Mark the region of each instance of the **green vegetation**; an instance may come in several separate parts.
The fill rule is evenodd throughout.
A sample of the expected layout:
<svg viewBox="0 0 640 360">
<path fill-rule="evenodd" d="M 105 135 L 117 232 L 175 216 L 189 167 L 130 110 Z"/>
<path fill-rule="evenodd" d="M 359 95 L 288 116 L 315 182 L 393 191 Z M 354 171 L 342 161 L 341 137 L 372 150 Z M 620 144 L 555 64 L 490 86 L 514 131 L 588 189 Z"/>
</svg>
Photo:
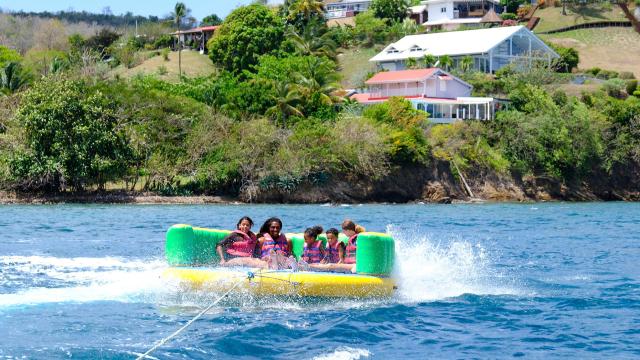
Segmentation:
<svg viewBox="0 0 640 360">
<path fill-rule="evenodd" d="M 233 10 L 209 43 L 209 57 L 190 51 L 169 53 L 170 37 L 137 38 L 106 29 L 89 36 L 78 34 L 24 51 L 24 56 L 0 46 L 0 187 L 8 190 L 51 192 L 102 190 L 116 187 L 154 191 L 164 195 L 205 194 L 233 195 L 251 201 L 265 194 L 284 194 L 311 187 L 321 187 L 335 180 L 356 183 L 364 178 L 381 180 L 400 168 L 419 168 L 449 162 L 455 175 L 459 168 L 467 174 L 496 174 L 506 177 L 540 177 L 566 184 L 580 183 L 596 176 L 614 176 L 623 168 L 640 164 L 640 100 L 636 78 L 629 70 L 603 66 L 588 73 L 599 81 L 570 95 L 561 90 L 574 75 L 569 74 L 586 56 L 549 37 L 563 57 L 550 69 L 539 63 L 527 72 L 516 71 L 516 66 L 506 67 L 495 75 L 472 72 L 470 57 L 455 62 L 449 57 L 426 56 L 409 64 L 416 68 L 433 66 L 435 61 L 472 84 L 477 95 L 509 97 L 511 105 L 489 122 L 468 121 L 445 125 L 429 124 L 429 114 L 413 109 L 409 101 L 399 98 L 365 108 L 345 98 L 342 86 L 358 86 L 371 74 L 368 60 L 382 44 L 418 31 L 413 22 L 367 12 L 357 15 L 354 27 L 327 28 L 319 1 L 297 0 L 275 9 L 256 3 Z"/>
</svg>

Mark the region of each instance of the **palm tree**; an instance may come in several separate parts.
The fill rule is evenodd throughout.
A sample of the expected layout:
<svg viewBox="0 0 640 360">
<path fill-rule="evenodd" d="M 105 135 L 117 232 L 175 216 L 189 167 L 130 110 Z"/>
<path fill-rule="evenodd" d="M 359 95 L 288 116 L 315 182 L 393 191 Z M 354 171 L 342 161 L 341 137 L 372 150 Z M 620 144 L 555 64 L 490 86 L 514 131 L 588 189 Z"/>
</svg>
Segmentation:
<svg viewBox="0 0 640 360">
<path fill-rule="evenodd" d="M 450 67 L 451 67 L 453 63 L 452 58 L 448 55 L 442 55 L 444 56 L 440 56 L 439 59 L 438 63 L 439 67 L 444 69 L 448 71 Z"/>
<path fill-rule="evenodd" d="M 177 32 L 179 33 L 181 24 L 183 19 L 187 14 L 187 9 L 185 4 L 181 2 L 175 3 L 174 11 L 172 17 L 177 28 Z M 180 34 L 178 34 L 178 41 L 179 63 L 179 78 L 182 79 L 181 64 L 181 54 L 182 44 L 180 40 Z"/>
<path fill-rule="evenodd" d="M 473 59 L 472 57 L 467 55 L 468 56 L 463 57 L 460 62 L 459 64 L 462 71 L 465 72 L 469 71 L 473 65 L 474 60 Z"/>
<path fill-rule="evenodd" d="M 28 73 L 24 71 L 19 63 L 15 62 L 10 62 L 1 69 L 0 70 L 0 94 L 10 94 L 16 92 L 29 83 L 31 79 Z"/>
<path fill-rule="evenodd" d="M 286 126 L 286 120 L 291 116 L 303 116 L 303 113 L 296 107 L 300 102 L 300 95 L 295 85 L 284 82 L 274 82 L 274 91 L 271 96 L 276 103 L 265 112 L 266 115 L 274 118 L 277 124 L 278 120 L 282 120 L 282 126 Z"/>
<path fill-rule="evenodd" d="M 416 69 L 417 67 L 418 62 L 416 58 L 414 57 L 410 57 L 405 60 L 405 64 L 408 70 L 409 69 Z"/>
<path fill-rule="evenodd" d="M 307 23 L 313 15 L 318 14 L 324 14 L 324 6 L 322 1 L 314 0 L 299 0 L 292 3 L 289 8 L 289 20 L 293 20 L 301 14 Z"/>
<path fill-rule="evenodd" d="M 317 95 L 321 103 L 327 105 L 331 105 L 342 100 L 333 94 L 341 87 L 338 83 L 338 75 L 331 66 L 332 62 L 326 59 L 315 57 L 311 57 L 306 59 L 304 67 L 300 72 L 296 74 L 297 80 L 299 87 L 300 93 L 304 99 L 311 99 L 313 95 Z"/>
<path fill-rule="evenodd" d="M 425 54 L 421 59 L 422 62 L 424 67 L 429 68 L 433 67 L 437 61 L 437 58 L 433 55 L 429 54 Z"/>
<path fill-rule="evenodd" d="M 303 34 L 298 34 L 293 27 L 290 27 L 288 31 L 287 36 L 292 42 L 296 48 L 297 52 L 301 55 L 324 56 L 334 60 L 336 59 L 336 43 L 330 38 L 330 33 L 326 32 L 320 36 L 318 34 L 314 27 L 305 27 Z"/>
</svg>

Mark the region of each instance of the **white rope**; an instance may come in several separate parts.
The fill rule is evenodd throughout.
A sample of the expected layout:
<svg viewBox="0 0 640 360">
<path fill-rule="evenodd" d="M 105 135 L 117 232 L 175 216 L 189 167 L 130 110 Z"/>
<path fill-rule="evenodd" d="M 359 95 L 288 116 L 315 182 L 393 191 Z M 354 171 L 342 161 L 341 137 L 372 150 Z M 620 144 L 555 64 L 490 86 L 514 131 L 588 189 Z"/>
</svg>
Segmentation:
<svg viewBox="0 0 640 360">
<path fill-rule="evenodd" d="M 140 360 L 144 359 L 148 357 L 151 358 L 149 355 L 154 351 L 179 334 L 202 316 L 221 301 L 224 298 L 239 285 L 244 279 L 240 279 L 242 280 L 237 281 L 235 285 L 227 291 L 221 296 L 193 318 L 189 321 L 183 326 L 167 337 L 159 341 L 159 342 L 146 352 L 135 359 Z"/>
</svg>

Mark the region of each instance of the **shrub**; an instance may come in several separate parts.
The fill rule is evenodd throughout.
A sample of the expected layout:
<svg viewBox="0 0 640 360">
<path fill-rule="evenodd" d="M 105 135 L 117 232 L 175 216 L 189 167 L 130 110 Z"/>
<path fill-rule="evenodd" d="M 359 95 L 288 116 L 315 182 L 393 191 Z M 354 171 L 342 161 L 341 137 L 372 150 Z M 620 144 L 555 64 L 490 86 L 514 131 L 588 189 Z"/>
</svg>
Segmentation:
<svg viewBox="0 0 640 360">
<path fill-rule="evenodd" d="M 107 181 L 120 178 L 127 172 L 128 164 L 132 157 L 132 153 L 122 130 L 116 127 L 115 103 L 98 91 L 93 91 L 80 82 L 67 80 L 62 78 L 46 78 L 33 86 L 25 95 L 25 100 L 19 109 L 17 119 L 24 127 L 26 143 L 26 149 L 16 154 L 11 163 L 11 171 L 21 189 L 41 189 L 58 191 L 68 186 L 79 191 L 89 184 L 97 184 L 102 188 Z"/>
<path fill-rule="evenodd" d="M 630 79 L 632 80 L 626 80 L 626 93 L 630 95 L 634 93 L 638 87 L 638 80 L 634 79 Z"/>
<path fill-rule="evenodd" d="M 626 85 L 625 81 L 617 78 L 613 78 L 606 81 L 603 85 L 603 90 L 610 96 L 617 98 L 623 98 L 626 94 Z"/>
<path fill-rule="evenodd" d="M 601 69 L 597 67 L 593 67 L 585 71 L 585 73 L 590 74 L 594 76 L 596 76 L 600 73 Z"/>
<path fill-rule="evenodd" d="M 626 71 L 621 71 L 623 72 L 620 72 L 618 77 L 621 79 L 629 80 L 630 79 L 635 79 L 635 77 L 634 73 Z"/>
<path fill-rule="evenodd" d="M 407 17 L 408 4 L 406 0 L 375 0 L 370 4 L 370 9 L 377 18 L 384 19 L 388 19 L 393 21 L 400 22 Z"/>
<path fill-rule="evenodd" d="M 517 18 L 520 19 L 524 19 L 528 13 L 529 13 L 532 8 L 532 6 L 530 5 L 522 5 L 524 6 L 520 6 L 517 10 Z"/>
<path fill-rule="evenodd" d="M 552 48 L 560 55 L 560 58 L 554 59 L 552 66 L 555 70 L 559 72 L 570 73 L 573 69 L 577 67 L 579 62 L 579 58 L 578 51 L 573 48 L 560 46 L 558 45 L 552 44 Z"/>
<path fill-rule="evenodd" d="M 170 48 L 173 44 L 174 40 L 171 35 L 164 34 L 159 37 L 154 41 L 153 46 L 155 49 Z"/>
<path fill-rule="evenodd" d="M 169 57 L 170 49 L 168 48 L 164 48 L 161 50 L 161 54 L 162 56 L 164 61 L 168 61 L 170 60 Z"/>
<path fill-rule="evenodd" d="M 157 71 L 158 75 L 160 75 L 162 76 L 167 74 L 168 72 L 167 67 L 163 65 L 162 65 L 158 67 Z"/>
<path fill-rule="evenodd" d="M 614 71 L 604 70 L 600 70 L 596 76 L 597 78 L 606 80 L 610 79 L 617 78 L 619 74 L 618 73 Z"/>
<path fill-rule="evenodd" d="M 505 13 L 500 14 L 500 16 L 502 19 L 503 20 L 517 20 L 518 16 L 516 14 L 512 13 L 504 12 Z"/>
</svg>

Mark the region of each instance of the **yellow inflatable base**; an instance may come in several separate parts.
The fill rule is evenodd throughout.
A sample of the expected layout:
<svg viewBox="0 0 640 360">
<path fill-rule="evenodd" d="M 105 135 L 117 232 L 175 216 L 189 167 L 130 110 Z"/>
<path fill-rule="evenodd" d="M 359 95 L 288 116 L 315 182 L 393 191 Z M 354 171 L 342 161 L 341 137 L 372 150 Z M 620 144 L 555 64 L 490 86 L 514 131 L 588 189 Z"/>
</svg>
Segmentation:
<svg viewBox="0 0 640 360">
<path fill-rule="evenodd" d="M 219 292 L 224 292 L 236 286 L 235 291 L 248 293 L 261 296 L 289 296 L 312 297 L 353 297 L 357 298 L 374 297 L 387 297 L 392 295 L 395 289 L 395 284 L 391 278 L 354 274 L 327 273 L 308 271 L 295 272 L 288 270 L 272 270 L 237 268 L 187 267 L 173 267 L 166 270 L 164 274 L 165 278 L 176 280 L 182 285 L 195 290 L 209 290 Z"/>
</svg>

